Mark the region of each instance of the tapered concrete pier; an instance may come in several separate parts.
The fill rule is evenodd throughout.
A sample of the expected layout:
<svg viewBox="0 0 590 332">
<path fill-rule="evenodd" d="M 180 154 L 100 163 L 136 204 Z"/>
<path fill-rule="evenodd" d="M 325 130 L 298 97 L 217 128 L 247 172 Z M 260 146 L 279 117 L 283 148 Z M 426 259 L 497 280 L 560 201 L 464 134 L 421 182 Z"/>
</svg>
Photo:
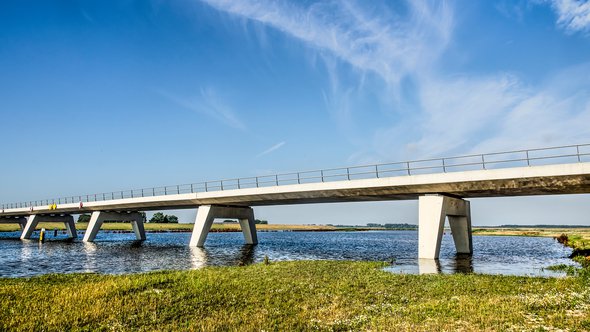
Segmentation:
<svg viewBox="0 0 590 332">
<path fill-rule="evenodd" d="M 249 207 L 230 207 L 210 205 L 205 205 L 198 208 L 195 224 L 189 245 L 193 247 L 203 247 L 207 236 L 213 223 L 214 219 L 219 218 L 234 219 L 238 219 L 243 233 L 246 244 L 258 244 L 253 209 Z"/>
<path fill-rule="evenodd" d="M 448 217 L 457 253 L 466 254 L 472 254 L 472 236 L 470 210 L 470 206 L 469 201 L 444 195 L 426 195 L 419 198 L 419 258 L 426 259 L 438 259 L 439 255 L 446 217 Z"/>
<path fill-rule="evenodd" d="M 37 226 L 39 222 L 63 222 L 66 228 L 67 233 L 68 237 L 73 238 L 77 238 L 77 234 L 73 217 L 72 215 L 38 215 L 30 215 L 27 220 L 26 224 L 20 237 L 22 239 L 30 239 Z"/>
<path fill-rule="evenodd" d="M 122 222 L 127 221 L 131 222 L 137 240 L 144 240 L 146 239 L 143 221 L 143 215 L 138 212 L 112 212 L 96 211 L 92 213 L 83 241 L 86 242 L 93 242 L 104 221 L 120 221 Z"/>
</svg>

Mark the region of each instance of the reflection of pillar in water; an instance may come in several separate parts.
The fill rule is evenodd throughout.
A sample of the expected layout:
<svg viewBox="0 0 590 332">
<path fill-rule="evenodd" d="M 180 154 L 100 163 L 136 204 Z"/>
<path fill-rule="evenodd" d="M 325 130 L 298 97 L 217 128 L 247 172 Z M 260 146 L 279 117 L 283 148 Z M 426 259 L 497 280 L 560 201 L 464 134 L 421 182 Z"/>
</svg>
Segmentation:
<svg viewBox="0 0 590 332">
<path fill-rule="evenodd" d="M 25 263 L 31 259 L 32 257 L 32 246 L 28 243 L 23 241 L 23 243 L 21 247 L 21 252 L 20 259 L 21 257 L 21 262 Z"/>
<path fill-rule="evenodd" d="M 254 262 L 255 250 L 256 246 L 251 244 L 244 244 L 240 250 L 240 256 L 238 262 L 239 265 L 248 265 L 253 263 Z"/>
<path fill-rule="evenodd" d="M 189 247 L 189 248 L 191 264 L 192 269 L 198 269 L 206 266 L 207 264 L 208 256 L 205 248 L 199 247 L 191 247 L 193 246 Z"/>
<path fill-rule="evenodd" d="M 440 262 L 438 260 L 432 259 L 418 259 L 419 273 L 420 274 L 437 274 L 441 272 Z"/>
<path fill-rule="evenodd" d="M 84 266 L 84 272 L 97 272 L 96 269 L 97 268 L 96 263 L 96 256 L 97 246 L 95 243 L 89 242 L 82 242 L 84 251 L 85 255 L 86 253 L 86 258 Z"/>
<path fill-rule="evenodd" d="M 464 273 L 473 273 L 473 263 L 472 256 L 470 255 L 461 254 L 457 254 L 455 258 L 454 264 L 455 272 Z"/>
</svg>

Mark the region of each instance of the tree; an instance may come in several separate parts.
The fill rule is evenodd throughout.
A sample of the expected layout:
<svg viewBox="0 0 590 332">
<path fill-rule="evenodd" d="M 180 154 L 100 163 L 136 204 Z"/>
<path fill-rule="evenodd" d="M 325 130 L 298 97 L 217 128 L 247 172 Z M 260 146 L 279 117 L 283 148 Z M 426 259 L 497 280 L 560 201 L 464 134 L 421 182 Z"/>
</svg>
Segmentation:
<svg viewBox="0 0 590 332">
<path fill-rule="evenodd" d="M 255 219 L 255 224 L 268 224 L 268 221 L 267 220 L 263 220 Z"/>
<path fill-rule="evenodd" d="M 178 217 L 174 215 L 164 215 L 164 214 L 160 212 L 156 212 L 152 217 L 149 222 L 152 223 L 178 223 Z"/>
<path fill-rule="evenodd" d="M 166 217 L 163 213 L 159 212 L 156 212 L 152 217 L 149 222 L 152 223 L 166 223 L 167 221 Z"/>
<path fill-rule="evenodd" d="M 89 214 L 80 214 L 77 220 L 78 223 L 83 222 L 81 223 L 86 223 L 90 221 L 91 217 Z"/>
</svg>

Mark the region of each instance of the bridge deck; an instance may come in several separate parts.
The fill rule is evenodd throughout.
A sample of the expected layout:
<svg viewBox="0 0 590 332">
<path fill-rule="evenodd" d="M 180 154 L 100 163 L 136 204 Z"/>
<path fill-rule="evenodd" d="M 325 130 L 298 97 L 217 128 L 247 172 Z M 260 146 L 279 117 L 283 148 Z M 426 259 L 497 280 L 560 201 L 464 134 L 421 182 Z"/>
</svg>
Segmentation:
<svg viewBox="0 0 590 332">
<path fill-rule="evenodd" d="M 335 202 L 398 200 L 417 199 L 420 195 L 442 193 L 463 198 L 563 194 L 577 194 L 590 193 L 590 161 L 577 163 L 484 170 L 401 176 L 368 179 L 348 180 L 239 189 L 119 199 L 83 203 L 83 207 L 78 203 L 59 204 L 56 210 L 50 210 L 48 206 L 34 206 L 31 211 L 30 207 L 6 209 L 0 213 L 0 217 L 7 216 L 22 216 L 34 214 L 76 214 L 97 211 L 143 211 L 169 209 L 193 208 L 203 205 L 254 206 Z"/>
</svg>

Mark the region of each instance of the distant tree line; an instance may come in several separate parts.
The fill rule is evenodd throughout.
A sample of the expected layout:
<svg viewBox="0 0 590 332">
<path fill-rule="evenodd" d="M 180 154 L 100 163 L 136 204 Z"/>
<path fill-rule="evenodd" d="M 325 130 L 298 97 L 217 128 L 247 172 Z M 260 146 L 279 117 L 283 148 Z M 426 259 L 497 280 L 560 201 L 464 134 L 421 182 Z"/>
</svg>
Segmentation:
<svg viewBox="0 0 590 332">
<path fill-rule="evenodd" d="M 590 228 L 590 225 L 545 225 L 541 224 L 537 225 L 523 225 L 507 224 L 509 225 L 491 226 L 478 226 L 476 227 L 487 228 Z"/>
<path fill-rule="evenodd" d="M 416 229 L 418 225 L 413 224 L 401 223 L 387 223 L 383 224 L 375 223 L 367 223 L 367 227 L 377 228 L 394 229 Z"/>
<path fill-rule="evenodd" d="M 268 221 L 266 220 L 255 219 L 255 224 L 268 224 Z M 227 219 L 222 222 L 224 223 L 237 223 L 238 221 L 234 219 Z"/>
</svg>

